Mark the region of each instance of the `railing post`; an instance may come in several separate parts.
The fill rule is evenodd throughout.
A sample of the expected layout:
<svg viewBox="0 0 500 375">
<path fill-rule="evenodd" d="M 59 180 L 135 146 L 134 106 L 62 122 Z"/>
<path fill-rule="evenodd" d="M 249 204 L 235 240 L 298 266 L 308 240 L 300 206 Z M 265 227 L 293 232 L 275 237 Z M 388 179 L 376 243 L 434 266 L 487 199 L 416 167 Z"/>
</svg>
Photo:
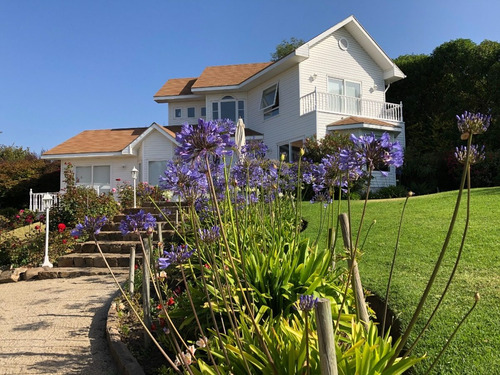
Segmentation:
<svg viewBox="0 0 500 375">
<path fill-rule="evenodd" d="M 134 284 L 135 276 L 135 266 L 136 252 L 136 248 L 135 244 L 130 246 L 129 267 L 129 292 L 131 296 L 134 294 L 135 290 Z"/>
<path fill-rule="evenodd" d="M 144 322 L 150 331 L 152 325 L 151 312 L 150 287 L 150 270 L 149 266 L 151 257 L 150 256 L 152 250 L 150 246 L 152 239 L 150 234 L 145 242 L 143 258 L 143 267 L 142 290 L 143 314 L 144 318 Z M 144 331 L 144 344 L 147 349 L 151 345 L 151 340 L 148 334 Z"/>
<path fill-rule="evenodd" d="M 33 192 L 31 188 L 30 189 L 29 196 L 30 194 L 29 203 L 29 210 L 32 211 L 33 211 Z"/>
<path fill-rule="evenodd" d="M 336 356 L 335 340 L 330 300 L 324 298 L 320 298 L 316 306 L 316 319 L 318 335 L 318 341 L 321 375 L 338 375 Z"/>
</svg>

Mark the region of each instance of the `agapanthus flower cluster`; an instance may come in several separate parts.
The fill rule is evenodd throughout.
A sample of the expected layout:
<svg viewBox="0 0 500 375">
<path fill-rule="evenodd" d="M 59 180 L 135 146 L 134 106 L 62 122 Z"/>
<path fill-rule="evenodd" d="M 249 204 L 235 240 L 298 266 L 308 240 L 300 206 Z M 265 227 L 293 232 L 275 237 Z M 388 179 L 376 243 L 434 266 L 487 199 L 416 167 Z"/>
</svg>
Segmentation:
<svg viewBox="0 0 500 375">
<path fill-rule="evenodd" d="M 193 254 L 197 250 L 195 249 L 189 250 L 188 245 L 178 245 L 176 248 L 173 244 L 171 247 L 171 251 L 164 251 L 163 256 L 158 259 L 158 266 L 160 270 L 166 269 L 171 265 L 181 264 L 188 260 Z"/>
<path fill-rule="evenodd" d="M 99 234 L 103 226 L 107 223 L 108 219 L 104 216 L 100 217 L 91 217 L 85 216 L 83 223 L 77 224 L 75 228 L 71 232 L 72 237 L 80 237 L 86 235 L 90 235 L 94 234 L 95 235 Z"/>
<path fill-rule="evenodd" d="M 314 297 L 314 295 L 301 295 L 299 299 L 299 309 L 302 311 L 306 311 L 306 312 L 310 311 L 315 308 L 317 304 L 319 299 Z"/>
<path fill-rule="evenodd" d="M 464 140 L 468 139 L 470 134 L 480 134 L 485 132 L 488 128 L 490 124 L 491 120 L 491 115 L 484 115 L 480 113 L 473 113 L 466 111 L 461 115 L 456 115 L 458 128 L 462 134 L 461 138 Z"/>
<path fill-rule="evenodd" d="M 120 222 L 119 228 L 124 236 L 129 233 L 138 233 L 143 230 L 145 231 L 152 232 L 156 225 L 156 218 L 150 213 L 145 213 L 142 209 L 134 214 L 127 215 L 125 219 Z"/>
<path fill-rule="evenodd" d="M 470 152 L 470 165 L 476 164 L 484 160 L 485 160 L 485 146 L 480 147 L 477 145 L 471 145 Z M 462 164 L 466 164 L 467 152 L 467 146 L 459 146 L 461 147 L 456 147 L 455 156 L 458 162 Z"/>
<path fill-rule="evenodd" d="M 220 236 L 220 227 L 218 226 L 214 226 L 209 229 L 199 229 L 199 233 L 200 239 L 203 242 L 207 244 L 211 244 L 215 243 L 219 240 Z"/>
<path fill-rule="evenodd" d="M 318 164 L 313 164 L 303 172 L 303 178 L 304 182 L 311 185 L 316 197 L 320 200 L 329 200 L 333 198 L 331 195 L 331 188 L 336 187 L 346 187 L 346 180 L 339 166 L 339 154 L 334 154 L 332 155 L 328 155 L 322 159 L 322 162 Z M 315 198 L 314 200 L 319 200 Z"/>
<path fill-rule="evenodd" d="M 242 149 L 242 153 L 246 158 L 257 159 L 263 159 L 265 158 L 268 151 L 268 148 L 262 140 L 252 140 L 245 144 Z"/>
<path fill-rule="evenodd" d="M 221 157 L 232 154 L 231 148 L 235 145 L 230 136 L 235 133 L 235 126 L 233 122 L 229 120 L 207 121 L 199 118 L 198 125 L 194 125 L 184 124 L 180 132 L 176 136 L 179 145 L 175 153 L 181 157 L 184 161 L 189 162 L 207 158 Z"/>
<path fill-rule="evenodd" d="M 206 177 L 204 173 L 200 173 L 196 163 L 189 165 L 180 161 L 169 160 L 164 171 L 164 176 L 160 177 L 160 188 L 170 191 L 181 199 L 189 202 L 193 202 L 208 192 L 208 185 Z"/>
<path fill-rule="evenodd" d="M 364 175 L 368 172 L 376 170 L 380 171 L 383 176 L 387 176 L 389 173 L 380 169 L 391 166 L 399 167 L 403 165 L 403 153 L 402 148 L 399 142 L 391 142 L 389 134 L 384 132 L 380 138 L 376 138 L 373 133 L 366 135 L 357 137 L 353 134 L 349 137 L 353 144 L 352 146 L 341 150 L 339 155 L 340 169 L 350 173 L 349 179 L 354 180 Z"/>
</svg>

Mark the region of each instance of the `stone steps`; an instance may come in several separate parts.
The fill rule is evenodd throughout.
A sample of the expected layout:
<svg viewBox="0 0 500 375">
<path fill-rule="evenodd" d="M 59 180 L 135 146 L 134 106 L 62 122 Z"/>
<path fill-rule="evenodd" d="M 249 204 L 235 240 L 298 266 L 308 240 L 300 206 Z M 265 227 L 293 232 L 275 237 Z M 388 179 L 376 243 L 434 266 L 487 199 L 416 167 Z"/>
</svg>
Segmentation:
<svg viewBox="0 0 500 375">
<path fill-rule="evenodd" d="M 84 267 L 57 267 L 51 268 L 45 267 L 39 271 L 37 268 L 37 274 L 36 278 L 41 279 L 65 278 L 69 278 L 85 276 L 107 275 L 111 278 L 108 268 Z M 122 278 L 128 276 L 128 267 L 118 267 L 113 269 L 113 273 L 118 276 Z"/>
<path fill-rule="evenodd" d="M 159 215 L 157 208 L 152 205 L 145 207 L 133 209 L 128 209 L 126 213 L 116 215 L 111 222 L 105 225 L 97 237 L 99 245 L 107 260 L 110 266 L 117 269 L 128 269 L 129 263 L 129 256 L 131 249 L 135 247 L 136 251 L 136 261 L 142 262 L 142 252 L 141 243 L 138 238 L 137 234 L 128 234 L 123 236 L 119 228 L 121 220 L 125 219 L 126 215 L 136 213 L 142 209 L 146 212 L 152 212 L 162 223 L 162 235 L 164 241 L 168 241 L 176 235 L 172 225 L 176 225 L 176 219 L 178 219 L 177 208 L 177 204 L 167 203 L 161 203 L 161 209 L 170 210 L 169 216 L 170 224 L 162 220 Z M 100 254 L 97 246 L 94 241 L 85 241 L 87 242 L 78 243 L 72 253 L 59 257 L 57 261 L 57 267 L 45 272 L 51 271 L 55 273 L 62 269 L 68 270 L 74 268 L 82 272 L 81 269 L 102 269 L 106 273 L 107 271 L 105 263 Z M 153 241 L 158 242 L 158 234 L 156 231 L 153 236 Z M 51 277 L 48 273 L 46 277 Z M 52 273 L 52 277 L 56 277 Z"/>
<path fill-rule="evenodd" d="M 71 253 L 58 258 L 58 268 L 71 267 L 79 267 L 102 268 L 106 268 L 105 262 L 100 253 Z M 104 255 L 110 267 L 129 267 L 129 254 L 111 253 L 104 254 Z M 136 255 L 136 260 L 142 259 L 142 255 L 139 251 Z"/>
</svg>

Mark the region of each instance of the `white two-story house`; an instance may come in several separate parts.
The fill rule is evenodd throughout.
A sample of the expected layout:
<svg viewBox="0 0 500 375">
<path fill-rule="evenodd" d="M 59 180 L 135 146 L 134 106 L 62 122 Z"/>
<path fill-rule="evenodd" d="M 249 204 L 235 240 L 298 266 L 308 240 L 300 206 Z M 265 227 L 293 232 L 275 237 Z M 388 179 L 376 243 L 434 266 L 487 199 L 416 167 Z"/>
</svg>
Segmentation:
<svg viewBox="0 0 500 375">
<path fill-rule="evenodd" d="M 405 77 L 403 73 L 392 61 L 352 15 L 321 34 L 305 43 L 287 56 L 275 62 L 206 67 L 198 77 L 169 79 L 154 96 L 155 102 L 168 104 L 168 127 L 153 123 L 150 127 L 85 131 L 44 153 L 43 158 L 71 162 L 75 168 L 77 180 L 80 184 L 91 185 L 102 191 L 109 191 L 121 181 L 130 181 L 130 171 L 134 166 L 139 169 L 139 179 L 156 185 L 165 162 L 174 156 L 175 134 L 183 123 L 196 124 L 199 118 L 210 120 L 228 118 L 235 121 L 240 117 L 245 121 L 247 137 L 262 139 L 270 149 L 270 158 L 277 158 L 285 152 L 289 161 L 295 161 L 305 139 L 309 137 L 320 138 L 330 132 L 344 132 L 359 135 L 373 132 L 378 135 L 387 132 L 404 146 L 405 138 L 402 104 L 385 103 L 385 94 L 392 83 Z M 393 168 L 387 178 L 375 175 L 374 188 L 397 183 Z"/>
<path fill-rule="evenodd" d="M 391 83 L 406 77 L 353 16 L 351 16 L 304 44 L 289 55 L 274 63 L 263 63 L 206 67 L 199 77 L 169 79 L 153 98 L 157 103 L 168 103 L 168 123 L 175 126 L 184 123 L 195 123 L 199 117 L 209 120 L 227 118 L 236 121 L 240 116 L 244 120 L 246 127 L 263 135 L 264 141 L 271 150 L 270 158 L 277 158 L 285 152 L 290 162 L 297 160 L 299 150 L 307 137 L 322 138 L 325 134 L 335 131 L 359 134 L 373 132 L 380 135 L 385 131 L 404 146 L 405 142 L 404 124 L 402 114 L 402 105 L 385 102 L 385 94 Z M 395 185 L 395 173 L 393 169 L 388 178 L 376 178 L 375 186 Z"/>
</svg>

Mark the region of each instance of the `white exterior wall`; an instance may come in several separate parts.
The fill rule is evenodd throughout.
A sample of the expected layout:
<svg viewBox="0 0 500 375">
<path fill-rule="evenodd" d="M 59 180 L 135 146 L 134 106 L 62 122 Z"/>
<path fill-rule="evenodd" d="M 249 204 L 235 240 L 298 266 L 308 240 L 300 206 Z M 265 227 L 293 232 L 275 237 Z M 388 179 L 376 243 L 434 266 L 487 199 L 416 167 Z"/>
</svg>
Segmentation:
<svg viewBox="0 0 500 375">
<path fill-rule="evenodd" d="M 303 139 L 313 136 L 315 132 L 314 120 L 314 116 L 306 116 L 300 117 L 299 84 L 299 71 L 298 67 L 294 67 L 251 90 L 248 94 L 248 119 L 246 125 L 250 128 L 264 134 L 264 142 L 269 148 L 269 158 L 278 158 L 278 145 L 281 144 Z M 264 113 L 260 108 L 263 90 L 264 90 L 277 83 L 279 84 L 279 114 L 268 119 L 264 119 Z"/>
<path fill-rule="evenodd" d="M 149 170 L 148 165 L 150 161 L 161 161 L 173 159 L 176 145 L 161 133 L 154 129 L 142 142 L 142 145 L 139 154 L 140 154 L 141 176 L 141 181 L 149 181 Z"/>
<path fill-rule="evenodd" d="M 385 101 L 383 71 L 357 42 L 351 34 L 343 28 L 338 30 L 315 45 L 309 47 L 309 58 L 300 63 L 300 97 L 312 92 L 316 89 L 320 92 L 327 92 L 327 81 L 328 77 L 342 79 L 361 83 L 361 98 L 370 100 Z M 349 45 L 348 50 L 342 50 L 339 46 L 339 40 L 342 38 L 348 39 Z M 377 84 L 377 88 L 372 91 L 369 88 L 374 88 Z M 317 78 L 312 79 L 315 73 Z"/>
<path fill-rule="evenodd" d="M 74 158 L 61 160 L 61 190 L 65 190 L 66 186 L 64 179 L 65 162 L 70 162 L 73 166 L 73 170 L 74 172 L 76 167 L 101 166 L 110 166 L 110 185 L 111 189 L 116 188 L 118 184 L 123 183 L 132 184 L 131 171 L 133 167 L 138 165 L 138 158 L 135 156 L 124 155 L 126 156 L 102 157 Z"/>
<path fill-rule="evenodd" d="M 168 104 L 168 125 L 181 125 L 187 122 L 190 124 L 194 124 L 197 123 L 199 118 L 202 118 L 201 113 L 201 108 L 205 106 L 205 101 L 191 101 L 187 102 L 174 102 Z M 188 117 L 188 107 L 195 107 L 195 112 L 194 117 Z M 175 117 L 176 108 L 181 110 L 181 118 Z M 207 116 L 208 114 L 208 106 L 207 108 Z"/>
</svg>

